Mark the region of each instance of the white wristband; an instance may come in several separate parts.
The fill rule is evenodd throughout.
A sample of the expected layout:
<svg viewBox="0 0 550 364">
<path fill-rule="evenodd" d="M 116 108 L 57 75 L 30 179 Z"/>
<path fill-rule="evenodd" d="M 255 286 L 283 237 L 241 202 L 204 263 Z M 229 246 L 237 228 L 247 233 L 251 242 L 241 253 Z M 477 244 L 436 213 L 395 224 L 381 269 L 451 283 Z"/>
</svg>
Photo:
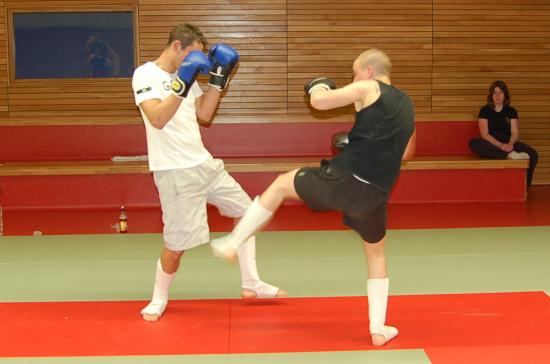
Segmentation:
<svg viewBox="0 0 550 364">
<path fill-rule="evenodd" d="M 316 91 L 321 90 L 321 89 L 326 91 L 330 90 L 330 87 L 328 85 L 321 83 L 318 84 L 310 88 L 309 93 L 309 95 L 311 95 Z"/>
</svg>

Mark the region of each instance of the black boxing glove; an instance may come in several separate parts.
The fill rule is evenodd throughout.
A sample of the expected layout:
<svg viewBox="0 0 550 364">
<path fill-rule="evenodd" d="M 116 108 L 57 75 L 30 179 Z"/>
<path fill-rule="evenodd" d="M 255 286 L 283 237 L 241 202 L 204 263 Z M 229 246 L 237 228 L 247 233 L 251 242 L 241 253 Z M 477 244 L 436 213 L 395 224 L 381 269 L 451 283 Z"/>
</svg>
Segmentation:
<svg viewBox="0 0 550 364">
<path fill-rule="evenodd" d="M 336 89 L 336 84 L 331 79 L 324 77 L 320 77 L 315 79 L 314 79 L 305 84 L 304 88 L 305 94 L 309 97 L 316 91 L 321 89 L 326 90 Z"/>
<path fill-rule="evenodd" d="M 348 133 L 346 132 L 336 132 L 332 137 L 332 145 L 333 149 L 337 152 L 342 151 L 349 143 Z"/>
</svg>

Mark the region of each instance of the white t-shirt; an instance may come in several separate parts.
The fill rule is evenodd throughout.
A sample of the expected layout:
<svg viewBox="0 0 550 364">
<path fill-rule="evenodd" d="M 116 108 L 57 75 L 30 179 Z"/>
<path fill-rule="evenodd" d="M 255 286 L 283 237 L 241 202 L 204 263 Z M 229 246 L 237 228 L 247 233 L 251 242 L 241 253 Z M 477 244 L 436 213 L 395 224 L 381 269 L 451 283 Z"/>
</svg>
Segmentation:
<svg viewBox="0 0 550 364">
<path fill-rule="evenodd" d="M 199 84 L 195 81 L 188 95 L 182 101 L 177 111 L 167 124 L 161 129 L 155 129 L 140 106 L 140 110 L 146 129 L 149 169 L 153 171 L 186 168 L 197 166 L 212 156 L 205 148 L 202 141 L 196 114 L 195 99 L 203 94 Z M 143 102 L 150 99 L 158 99 L 162 101 L 171 95 L 170 83 L 176 76 L 163 70 L 152 62 L 147 62 L 136 69 L 133 76 L 132 83 L 136 105 L 139 106 Z"/>
</svg>

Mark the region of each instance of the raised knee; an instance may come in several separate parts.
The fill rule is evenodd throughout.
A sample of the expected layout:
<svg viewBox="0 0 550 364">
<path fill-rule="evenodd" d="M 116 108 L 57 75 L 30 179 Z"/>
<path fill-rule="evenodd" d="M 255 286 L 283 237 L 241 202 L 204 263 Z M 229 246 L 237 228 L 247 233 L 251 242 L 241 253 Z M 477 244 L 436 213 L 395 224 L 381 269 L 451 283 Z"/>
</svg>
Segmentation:
<svg viewBox="0 0 550 364">
<path fill-rule="evenodd" d="M 275 184 L 280 187 L 280 186 L 284 185 L 284 182 L 286 178 L 286 173 L 282 173 L 278 175 L 275 180 Z"/>
</svg>

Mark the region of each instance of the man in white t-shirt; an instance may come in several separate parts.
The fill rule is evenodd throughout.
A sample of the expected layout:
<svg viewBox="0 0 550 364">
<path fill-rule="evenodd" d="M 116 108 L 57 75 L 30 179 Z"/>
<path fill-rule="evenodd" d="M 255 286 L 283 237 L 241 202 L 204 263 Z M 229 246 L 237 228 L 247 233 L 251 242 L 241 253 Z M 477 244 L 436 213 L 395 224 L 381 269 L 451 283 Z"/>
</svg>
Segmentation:
<svg viewBox="0 0 550 364">
<path fill-rule="evenodd" d="M 138 104 L 146 129 L 149 163 L 159 194 L 163 215 L 164 228 L 163 232 L 164 246 L 156 268 L 155 281 L 152 301 L 140 312 L 146 321 L 156 321 L 162 316 L 168 301 L 168 292 L 184 251 L 210 241 L 206 204 L 215 204 L 223 215 L 236 218 L 241 217 L 251 203 L 251 199 L 227 172 L 221 160 L 213 158 L 203 145 L 199 129 L 199 123 L 209 123 L 219 102 L 221 93 L 227 85 L 229 76 L 239 57 L 233 48 L 224 44 L 216 44 L 210 49 L 208 57 L 202 53 L 207 41 L 199 28 L 189 24 L 181 24 L 172 30 L 166 47 L 155 61 L 145 63 L 136 69 L 132 82 L 136 105 Z M 242 298 L 267 298 L 285 296 L 287 292 L 260 280 L 256 267 L 255 248 L 255 237 L 251 237 L 237 252 L 240 267 L 242 283 Z M 195 79 L 199 73 L 210 73 L 209 89 L 204 93 Z"/>
</svg>

